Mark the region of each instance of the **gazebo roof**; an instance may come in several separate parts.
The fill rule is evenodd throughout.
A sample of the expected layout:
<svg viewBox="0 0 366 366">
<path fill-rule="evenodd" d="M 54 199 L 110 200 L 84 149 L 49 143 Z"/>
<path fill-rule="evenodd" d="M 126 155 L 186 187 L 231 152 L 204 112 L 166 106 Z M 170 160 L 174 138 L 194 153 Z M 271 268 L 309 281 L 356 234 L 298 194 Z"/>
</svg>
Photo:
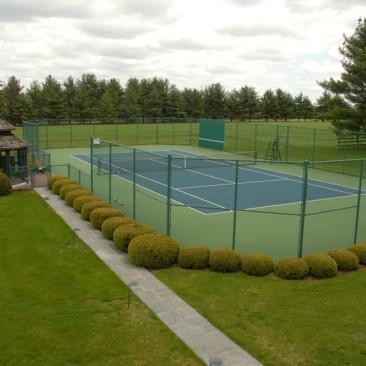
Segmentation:
<svg viewBox="0 0 366 366">
<path fill-rule="evenodd" d="M 0 134 L 2 130 L 3 131 L 8 131 L 15 130 L 16 128 L 16 127 L 9 123 L 1 119 L 0 120 Z"/>
<path fill-rule="evenodd" d="M 22 138 L 14 135 L 10 131 L 15 129 L 15 127 L 9 123 L 0 119 L 0 151 L 9 150 L 17 150 L 25 148 L 30 145 L 30 143 Z"/>
</svg>

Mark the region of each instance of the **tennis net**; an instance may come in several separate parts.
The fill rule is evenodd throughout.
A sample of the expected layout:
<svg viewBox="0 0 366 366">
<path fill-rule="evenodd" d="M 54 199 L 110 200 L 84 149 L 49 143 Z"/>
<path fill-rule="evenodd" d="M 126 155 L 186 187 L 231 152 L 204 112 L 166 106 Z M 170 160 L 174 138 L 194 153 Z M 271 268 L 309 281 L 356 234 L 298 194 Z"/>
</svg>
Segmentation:
<svg viewBox="0 0 366 366">
<path fill-rule="evenodd" d="M 102 154 L 93 156 L 93 163 L 97 168 L 98 173 L 105 174 L 109 173 L 118 175 L 136 172 L 137 173 L 153 171 L 162 171 L 182 169 L 191 170 L 209 168 L 224 168 L 251 165 L 256 164 L 256 152 L 248 152 L 245 159 L 223 159 L 201 156 L 184 155 L 178 156 L 167 155 L 167 156 L 149 152 L 141 151 L 135 151 L 134 153 L 116 154 L 109 156 Z M 251 153 L 251 159 L 249 153 Z"/>
</svg>

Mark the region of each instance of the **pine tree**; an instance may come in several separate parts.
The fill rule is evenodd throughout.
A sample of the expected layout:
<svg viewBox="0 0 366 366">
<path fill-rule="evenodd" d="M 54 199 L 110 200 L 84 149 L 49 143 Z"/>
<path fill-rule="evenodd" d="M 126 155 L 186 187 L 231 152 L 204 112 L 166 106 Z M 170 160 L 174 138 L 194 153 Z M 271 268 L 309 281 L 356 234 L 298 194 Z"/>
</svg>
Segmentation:
<svg viewBox="0 0 366 366">
<path fill-rule="evenodd" d="M 337 107 L 332 111 L 331 115 L 334 121 L 332 122 L 338 129 L 342 129 L 366 132 L 366 19 L 360 19 L 353 35 L 349 37 L 343 34 L 344 40 L 342 46 L 338 49 L 343 58 L 341 64 L 344 70 L 341 74 L 340 80 L 335 80 L 331 78 L 318 83 L 327 91 L 330 92 L 332 96 L 343 99 L 344 103 L 337 103 Z"/>
</svg>

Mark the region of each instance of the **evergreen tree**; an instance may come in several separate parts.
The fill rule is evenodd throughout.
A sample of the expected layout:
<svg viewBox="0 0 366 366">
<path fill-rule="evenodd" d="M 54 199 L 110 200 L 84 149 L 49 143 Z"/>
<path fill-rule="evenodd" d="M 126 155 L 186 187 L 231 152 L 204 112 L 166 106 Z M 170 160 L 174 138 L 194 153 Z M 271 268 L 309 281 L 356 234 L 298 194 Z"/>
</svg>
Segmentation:
<svg viewBox="0 0 366 366">
<path fill-rule="evenodd" d="M 308 97 L 303 95 L 303 93 L 299 93 L 294 99 L 295 107 L 295 114 L 299 121 L 302 117 L 305 121 L 313 116 L 313 106 L 309 98 Z"/>
<path fill-rule="evenodd" d="M 170 85 L 169 88 L 167 97 L 166 110 L 166 117 L 182 118 L 186 116 L 184 109 L 184 100 L 182 94 L 175 85 Z"/>
<path fill-rule="evenodd" d="M 280 119 L 284 119 L 286 121 L 294 115 L 294 111 L 295 107 L 294 99 L 290 93 L 286 92 L 285 92 L 281 89 L 277 89 L 276 92 L 276 96 L 278 104 L 278 109 L 279 117 Z"/>
<path fill-rule="evenodd" d="M 332 111 L 331 116 L 333 120 L 333 124 L 339 129 L 344 129 L 358 131 L 366 131 L 366 34 L 366 19 L 360 19 L 353 35 L 349 37 L 343 34 L 344 40 L 342 45 L 339 49 L 340 54 L 344 57 L 341 63 L 344 70 L 341 74 L 339 81 L 332 78 L 318 83 L 333 96 L 342 99 L 342 103 L 337 103 Z"/>
<path fill-rule="evenodd" d="M 20 85 L 20 81 L 15 76 L 11 76 L 6 83 L 3 88 L 3 96 L 4 100 L 5 110 L 4 116 L 7 121 L 15 125 L 21 123 L 21 114 L 22 116 L 21 109 L 22 111 L 20 97 L 21 99 L 21 92 L 24 87 Z"/>
<path fill-rule="evenodd" d="M 194 118 L 199 118 L 204 116 L 204 112 L 203 93 L 197 89 L 193 89 L 185 88 L 182 93 L 182 96 L 184 100 L 184 108 L 186 116 Z"/>
<path fill-rule="evenodd" d="M 259 99 L 258 94 L 255 89 L 254 87 L 244 86 L 239 89 L 240 117 L 244 120 L 248 119 L 250 122 L 252 118 L 254 118 L 257 113 L 258 115 L 259 103 Z"/>
<path fill-rule="evenodd" d="M 140 87 L 140 83 L 137 78 L 130 78 L 127 82 L 124 91 L 123 97 L 121 103 L 121 109 L 122 117 L 132 118 L 141 117 L 142 113 L 140 103 L 140 93 L 141 91 Z"/>
<path fill-rule="evenodd" d="M 28 89 L 27 90 L 26 94 L 29 98 L 31 103 L 31 113 L 30 117 L 35 119 L 39 119 L 42 118 L 43 103 L 43 99 L 42 86 L 38 81 L 32 81 Z"/>
<path fill-rule="evenodd" d="M 77 114 L 75 110 L 75 101 L 77 90 L 77 86 L 72 76 L 69 76 L 65 82 L 64 80 L 63 87 L 63 91 L 65 107 L 65 113 L 66 115 L 69 119 L 70 120 L 76 116 Z"/>
<path fill-rule="evenodd" d="M 64 99 L 61 84 L 53 77 L 50 75 L 46 77 L 46 78 L 43 84 L 42 93 L 43 106 L 42 107 L 42 115 L 44 118 L 55 119 L 63 118 L 65 116 Z"/>
<path fill-rule="evenodd" d="M 204 104 L 205 114 L 208 118 L 212 118 L 217 119 L 224 118 L 226 113 L 226 109 L 227 93 L 224 88 L 220 83 L 215 83 L 205 88 L 203 95 L 204 100 Z"/>
<path fill-rule="evenodd" d="M 268 119 L 273 119 L 277 120 L 279 114 L 279 110 L 278 101 L 275 93 L 270 89 L 265 91 L 261 99 L 261 104 L 260 102 L 262 116 L 264 117 L 265 121 L 268 121 Z"/>
</svg>

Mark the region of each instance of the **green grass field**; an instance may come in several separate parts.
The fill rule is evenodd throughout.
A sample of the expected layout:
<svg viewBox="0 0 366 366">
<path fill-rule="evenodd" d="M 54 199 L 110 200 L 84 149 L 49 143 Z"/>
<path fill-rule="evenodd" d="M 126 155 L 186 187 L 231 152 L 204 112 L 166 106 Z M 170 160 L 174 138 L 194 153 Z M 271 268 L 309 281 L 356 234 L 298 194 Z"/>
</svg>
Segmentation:
<svg viewBox="0 0 366 366">
<path fill-rule="evenodd" d="M 77 238 L 74 245 L 71 230 L 37 194 L 26 192 L 0 197 L 0 228 L 1 236 L 0 267 L 0 365 L 5 366 L 55 366 L 78 365 L 97 366 L 134 365 L 138 366 L 153 365 L 203 365 L 204 363 L 149 310 L 133 295 L 131 305 L 127 307 L 128 290 L 125 284 L 82 242 Z"/>
<path fill-rule="evenodd" d="M 265 159 L 269 142 L 274 140 L 278 136 L 280 140 L 279 149 L 282 160 L 295 161 L 302 161 L 307 160 L 312 161 L 357 159 L 366 157 L 366 147 L 362 146 L 358 148 L 339 148 L 337 144 L 337 137 L 332 130 L 332 125 L 328 122 L 312 121 L 304 122 L 292 121 L 286 122 L 282 121 L 264 122 L 252 121 L 254 122 L 227 122 L 225 133 L 225 151 L 231 152 L 256 151 L 259 158 Z M 90 146 L 90 138 L 93 136 L 116 143 L 128 145 L 183 145 L 198 146 L 199 123 L 128 124 L 113 124 L 109 125 L 95 124 L 48 126 L 40 126 L 38 132 L 26 130 L 32 137 L 38 136 L 40 149 L 76 148 Z M 358 175 L 359 171 L 350 165 L 339 164 L 323 165 L 321 169 L 353 175 Z M 19 136 L 23 129 L 19 128 L 15 131 Z"/>
<path fill-rule="evenodd" d="M 366 276 L 366 268 L 354 272 L 340 275 L 332 279 L 314 281 L 310 280 L 295 281 L 281 280 L 275 277 L 256 278 L 239 273 L 225 274 L 206 271 L 184 270 L 177 268 L 155 271 L 154 274 L 213 324 L 266 366 L 343 366 L 366 365 L 366 335 L 364 331 L 366 320 L 364 313 L 366 290 L 365 286 Z"/>
<path fill-rule="evenodd" d="M 0 364 L 5 366 L 40 365 L 50 366 L 57 365 L 203 365 L 181 341 L 177 338 L 133 295 L 131 307 L 127 308 L 128 288 L 77 238 L 73 245 L 72 231 L 36 193 L 26 192 L 0 197 L 1 217 L 0 288 L 1 292 L 0 311 Z M 340 275 L 333 279 L 319 280 L 286 281 L 272 276 L 261 278 L 247 276 L 241 273 L 228 274 L 170 268 L 153 272 L 155 275 L 217 327 L 266 366 L 345 366 L 362 365 L 366 363 L 366 320 L 364 316 L 366 269 Z"/>
</svg>

